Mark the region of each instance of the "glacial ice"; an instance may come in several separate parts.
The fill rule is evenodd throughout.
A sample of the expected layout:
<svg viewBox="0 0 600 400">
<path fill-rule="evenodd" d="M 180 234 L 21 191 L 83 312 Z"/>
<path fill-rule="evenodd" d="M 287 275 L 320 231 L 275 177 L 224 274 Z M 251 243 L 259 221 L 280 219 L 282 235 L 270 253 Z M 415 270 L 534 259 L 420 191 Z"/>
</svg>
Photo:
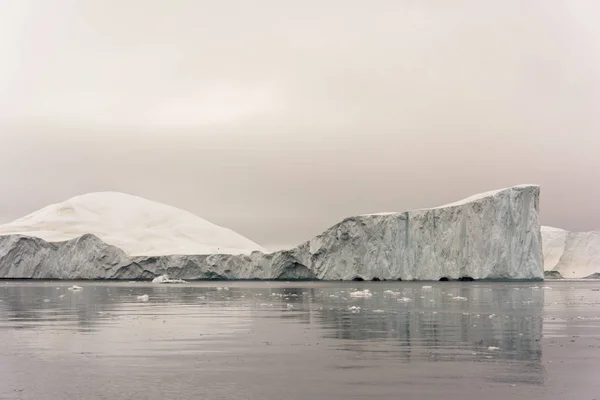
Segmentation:
<svg viewBox="0 0 600 400">
<path fill-rule="evenodd" d="M 564 278 L 581 278 L 594 277 L 594 274 L 600 272 L 600 231 L 578 232 L 572 232 L 557 228 L 545 226 L 541 226 L 541 230 L 543 247 L 544 271 L 553 271 L 557 272 Z"/>
<path fill-rule="evenodd" d="M 347 218 L 314 238 L 291 249 L 268 253 L 253 251 L 247 254 L 200 254 L 142 255 L 134 256 L 90 233 L 61 242 L 49 242 L 41 238 L 19 234 L 6 234 L 0 237 L 0 277 L 11 278 L 151 280 L 165 274 L 171 279 L 278 279 L 287 281 L 299 279 L 349 280 L 359 278 L 370 281 L 374 278 L 392 280 L 437 280 L 444 276 L 453 279 L 468 277 L 479 279 L 543 279 L 542 246 L 539 221 L 539 185 L 521 185 L 474 196 L 446 206 L 395 213 L 368 214 Z"/>
<path fill-rule="evenodd" d="M 144 302 L 150 301 L 149 300 L 149 296 L 148 294 L 144 294 L 144 295 L 137 296 L 137 300 Z"/>
<path fill-rule="evenodd" d="M 152 283 L 165 284 L 188 283 L 187 282 L 187 281 L 180 279 L 170 279 L 168 275 L 164 274 L 157 277 L 152 280 Z"/>
<path fill-rule="evenodd" d="M 0 235 L 18 234 L 42 238 L 48 242 L 61 242 L 71 240 L 86 234 L 93 234 L 109 245 L 116 246 L 130 256 L 152 256 L 182 254 L 249 254 L 253 251 L 267 252 L 259 245 L 231 230 L 214 224 L 186 211 L 168 205 L 127 194 L 116 192 L 97 192 L 74 197 L 60 203 L 50 205 L 10 223 L 0 226 Z"/>
</svg>

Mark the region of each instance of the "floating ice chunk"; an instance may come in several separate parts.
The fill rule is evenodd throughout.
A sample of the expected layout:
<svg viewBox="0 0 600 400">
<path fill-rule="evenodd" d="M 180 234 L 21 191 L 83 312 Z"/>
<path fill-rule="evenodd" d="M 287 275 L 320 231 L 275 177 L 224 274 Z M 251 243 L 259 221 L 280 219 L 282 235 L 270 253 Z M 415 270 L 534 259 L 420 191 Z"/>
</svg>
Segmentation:
<svg viewBox="0 0 600 400">
<path fill-rule="evenodd" d="M 144 294 L 144 295 L 137 296 L 137 299 L 140 301 L 145 302 L 149 301 L 149 296 L 148 294 Z"/>
<path fill-rule="evenodd" d="M 455 300 L 460 301 L 465 301 L 468 299 L 465 297 L 457 296 L 452 298 Z"/>
<path fill-rule="evenodd" d="M 347 309 L 353 313 L 357 313 L 360 312 L 361 308 L 357 306 L 352 306 Z"/>
<path fill-rule="evenodd" d="M 491 314 L 487 317 L 491 319 L 495 317 L 497 315 L 493 314 Z"/>
<path fill-rule="evenodd" d="M 393 296 L 397 296 L 401 295 L 401 292 L 397 292 L 390 290 L 385 290 L 384 293 L 385 294 Z"/>
<path fill-rule="evenodd" d="M 377 309 L 372 311 L 375 313 L 384 313 L 385 311 L 386 310 Z"/>
<path fill-rule="evenodd" d="M 552 290 L 552 287 L 548 286 L 543 286 L 542 289 L 547 290 Z"/>
<path fill-rule="evenodd" d="M 488 350 L 491 351 L 499 350 L 499 347 L 491 346 L 490 347 L 489 345 Z"/>
<path fill-rule="evenodd" d="M 362 291 L 355 291 L 350 293 L 350 296 L 356 298 L 369 298 L 373 296 L 373 294 L 368 290 L 370 289 L 366 289 Z"/>
<path fill-rule="evenodd" d="M 44 298 L 43 302 L 47 303 L 51 301 L 49 299 L 45 299 Z"/>
<path fill-rule="evenodd" d="M 151 283 L 165 284 L 184 283 L 188 283 L 184 280 L 180 279 L 170 279 L 168 275 L 164 274 L 154 278 Z"/>
<path fill-rule="evenodd" d="M 78 291 L 83 290 L 83 288 L 79 286 L 75 285 L 72 286 L 67 289 L 71 291 Z"/>
<path fill-rule="evenodd" d="M 423 286 L 421 287 L 423 290 L 427 290 L 432 289 L 432 286 Z"/>
<path fill-rule="evenodd" d="M 403 297 L 399 299 L 396 300 L 399 302 L 409 302 L 413 300 L 411 298 Z"/>
<path fill-rule="evenodd" d="M 292 309 L 295 307 L 293 305 L 288 303 L 289 304 L 286 304 L 287 309 Z"/>
</svg>

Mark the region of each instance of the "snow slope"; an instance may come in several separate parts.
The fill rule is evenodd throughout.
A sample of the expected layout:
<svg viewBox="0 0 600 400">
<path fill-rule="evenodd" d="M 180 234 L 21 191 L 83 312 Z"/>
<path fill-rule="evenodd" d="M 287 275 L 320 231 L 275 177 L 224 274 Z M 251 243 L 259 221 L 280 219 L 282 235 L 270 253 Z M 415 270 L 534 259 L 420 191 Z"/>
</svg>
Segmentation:
<svg viewBox="0 0 600 400">
<path fill-rule="evenodd" d="M 544 226 L 541 229 L 543 246 L 544 260 L 544 268 L 547 272 L 551 270 L 558 271 L 565 278 L 584 278 L 596 273 L 600 272 L 600 231 L 580 232 L 572 232 L 557 228 Z"/>
<path fill-rule="evenodd" d="M 93 234 L 109 245 L 116 246 L 131 256 L 154 256 L 176 254 L 248 254 L 255 250 L 266 252 L 261 246 L 231 230 L 214 224 L 186 211 L 168 205 L 127 194 L 116 192 L 97 192 L 74 197 L 63 202 L 50 205 L 8 224 L 0 225 L 0 235 L 19 234 L 41 238 L 48 242 L 60 242 L 76 238 L 86 234 Z"/>
</svg>

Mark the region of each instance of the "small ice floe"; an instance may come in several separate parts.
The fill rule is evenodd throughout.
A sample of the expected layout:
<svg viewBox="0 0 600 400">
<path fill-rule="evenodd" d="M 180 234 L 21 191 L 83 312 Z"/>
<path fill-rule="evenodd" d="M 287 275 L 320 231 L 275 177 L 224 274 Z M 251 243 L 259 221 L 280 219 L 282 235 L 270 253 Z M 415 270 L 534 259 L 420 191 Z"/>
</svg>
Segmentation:
<svg viewBox="0 0 600 400">
<path fill-rule="evenodd" d="M 371 311 L 374 313 L 384 313 L 385 311 L 380 309 L 376 309 L 376 310 Z"/>
<path fill-rule="evenodd" d="M 361 308 L 357 306 L 352 306 L 347 309 L 353 313 L 359 313 L 361 310 Z"/>
<path fill-rule="evenodd" d="M 429 290 L 432 289 L 432 286 L 422 286 L 421 289 L 425 290 Z"/>
<path fill-rule="evenodd" d="M 216 290 L 219 291 L 228 291 L 229 289 L 229 287 L 217 287 Z M 284 295 L 279 295 L 282 296 Z"/>
<path fill-rule="evenodd" d="M 467 299 L 466 297 L 456 296 L 452 298 L 454 299 L 452 300 L 462 301 L 466 301 Z"/>
<path fill-rule="evenodd" d="M 382 293 L 393 296 L 397 296 L 401 295 L 401 292 L 397 292 L 390 290 L 386 290 Z"/>
<path fill-rule="evenodd" d="M 493 314 L 491 314 L 487 317 L 491 319 L 495 317 L 497 315 Z"/>
<path fill-rule="evenodd" d="M 79 286 L 75 285 L 72 286 L 67 289 L 71 291 L 79 291 L 83 290 L 83 288 Z"/>
<path fill-rule="evenodd" d="M 65 296 L 66 295 L 62 294 L 58 297 L 60 298 L 64 298 Z"/>
<path fill-rule="evenodd" d="M 150 301 L 149 300 L 149 296 L 148 294 L 144 294 L 144 295 L 137 296 L 137 300 L 144 302 Z"/>
<path fill-rule="evenodd" d="M 355 291 L 350 293 L 350 296 L 356 298 L 369 298 L 373 296 L 369 289 L 366 289 L 362 291 Z"/>
<path fill-rule="evenodd" d="M 293 305 L 288 303 L 289 304 L 286 304 L 287 309 L 292 309 L 295 307 Z"/>
<path fill-rule="evenodd" d="M 403 297 L 396 300 L 399 302 L 409 302 L 413 300 L 411 298 Z"/>
<path fill-rule="evenodd" d="M 536 290 L 538 290 L 541 288 L 538 286 L 533 286 L 528 289 Z"/>
<path fill-rule="evenodd" d="M 489 346 L 488 349 L 490 351 L 495 351 L 500 349 L 499 347 L 491 346 Z"/>
<path fill-rule="evenodd" d="M 542 289 L 547 290 L 552 290 L 552 287 L 548 286 L 543 286 Z"/>
<path fill-rule="evenodd" d="M 168 275 L 164 274 L 154 278 L 151 283 L 166 284 L 187 283 L 185 280 L 179 279 L 170 279 Z"/>
<path fill-rule="evenodd" d="M 46 303 L 50 302 L 50 299 L 43 299 L 43 302 Z"/>
</svg>

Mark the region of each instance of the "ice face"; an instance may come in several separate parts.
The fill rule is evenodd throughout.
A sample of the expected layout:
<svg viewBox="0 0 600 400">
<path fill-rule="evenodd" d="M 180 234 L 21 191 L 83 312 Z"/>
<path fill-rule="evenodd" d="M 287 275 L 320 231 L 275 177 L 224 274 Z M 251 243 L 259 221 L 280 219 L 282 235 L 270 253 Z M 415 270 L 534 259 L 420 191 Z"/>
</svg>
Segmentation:
<svg viewBox="0 0 600 400">
<path fill-rule="evenodd" d="M 571 232 L 556 228 L 543 226 L 541 229 L 543 245 L 544 267 L 545 271 L 558 271 L 563 278 L 585 278 L 600 272 L 600 231 L 580 232 Z"/>
<path fill-rule="evenodd" d="M 543 279 L 542 245 L 539 221 L 539 187 L 534 185 L 522 185 L 474 196 L 446 206 L 405 212 L 363 215 L 347 218 L 316 237 L 292 249 L 266 254 L 259 252 L 241 255 L 223 254 L 145 256 L 134 257 L 94 235 L 87 235 L 61 243 L 49 243 L 41 239 L 16 235 L 0 236 L 0 277 L 83 279 L 151 279 L 168 273 L 170 279 L 309 279 L 342 280 L 363 279 L 437 280 L 443 277 L 453 279 L 462 278 Z"/>
</svg>

